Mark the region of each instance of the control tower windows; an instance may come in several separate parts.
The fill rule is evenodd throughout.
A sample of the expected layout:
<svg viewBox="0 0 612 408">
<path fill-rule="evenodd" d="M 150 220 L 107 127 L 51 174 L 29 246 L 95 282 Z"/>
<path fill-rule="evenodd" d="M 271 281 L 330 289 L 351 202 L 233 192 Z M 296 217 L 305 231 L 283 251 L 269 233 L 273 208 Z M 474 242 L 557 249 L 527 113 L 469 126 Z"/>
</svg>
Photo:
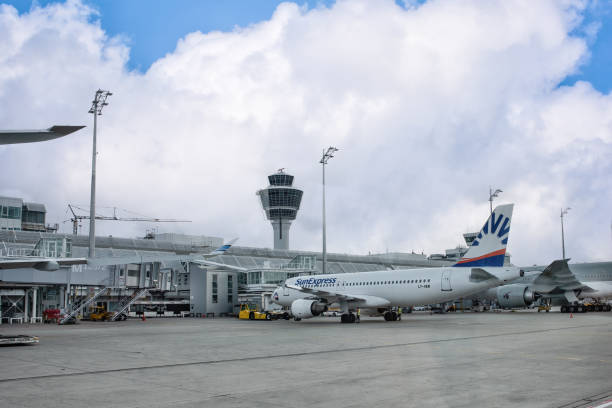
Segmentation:
<svg viewBox="0 0 612 408">
<path fill-rule="evenodd" d="M 294 176 L 288 174 L 282 173 L 277 173 L 279 174 L 275 174 L 268 176 L 269 182 L 271 186 L 291 186 L 293 182 Z"/>
</svg>

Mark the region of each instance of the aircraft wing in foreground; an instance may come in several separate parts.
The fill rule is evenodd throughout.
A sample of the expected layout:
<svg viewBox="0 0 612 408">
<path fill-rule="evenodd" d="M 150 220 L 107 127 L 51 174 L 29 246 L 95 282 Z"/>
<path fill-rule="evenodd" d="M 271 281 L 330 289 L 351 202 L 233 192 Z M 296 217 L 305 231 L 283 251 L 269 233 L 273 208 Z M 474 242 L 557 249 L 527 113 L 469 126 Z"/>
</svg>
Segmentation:
<svg viewBox="0 0 612 408">
<path fill-rule="evenodd" d="M 86 127 L 84 126 L 55 125 L 47 129 L 31 130 L 0 130 L 0 145 L 11 144 L 32 143 L 50 140 L 62 137 Z"/>
</svg>

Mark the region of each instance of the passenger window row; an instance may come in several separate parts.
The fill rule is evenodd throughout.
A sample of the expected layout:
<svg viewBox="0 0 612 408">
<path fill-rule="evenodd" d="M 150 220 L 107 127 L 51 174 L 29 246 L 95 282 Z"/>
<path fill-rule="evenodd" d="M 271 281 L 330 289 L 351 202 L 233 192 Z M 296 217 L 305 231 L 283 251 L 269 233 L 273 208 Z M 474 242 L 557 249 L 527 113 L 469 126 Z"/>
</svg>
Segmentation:
<svg viewBox="0 0 612 408">
<path fill-rule="evenodd" d="M 427 283 L 431 282 L 431 279 L 420 279 L 416 280 L 403 280 L 383 281 L 361 282 L 355 282 L 343 283 L 343 285 L 348 286 L 370 286 L 377 285 L 400 284 L 410 284 L 423 283 Z"/>
<path fill-rule="evenodd" d="M 382 281 L 360 282 L 342 282 L 342 286 L 373 286 L 378 285 L 401 284 L 409 284 L 430 283 L 432 279 L 416 279 L 412 280 L 404 280 Z M 325 287 L 340 286 L 340 282 L 336 285 L 332 284 L 323 284 L 319 285 L 313 284 L 305 285 L 305 287 Z"/>
</svg>

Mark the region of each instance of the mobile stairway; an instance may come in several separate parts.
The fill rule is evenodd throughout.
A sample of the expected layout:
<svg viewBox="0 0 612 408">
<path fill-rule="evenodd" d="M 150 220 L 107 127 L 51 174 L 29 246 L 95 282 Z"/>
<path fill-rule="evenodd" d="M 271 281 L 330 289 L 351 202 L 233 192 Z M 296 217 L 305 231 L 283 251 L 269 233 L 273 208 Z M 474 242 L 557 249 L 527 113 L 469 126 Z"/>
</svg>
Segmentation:
<svg viewBox="0 0 612 408">
<path fill-rule="evenodd" d="M 132 295 L 127 297 L 122 300 L 114 311 L 114 313 L 110 320 L 114 321 L 120 318 L 120 316 L 123 316 L 130 306 L 140 298 L 146 296 L 150 288 L 144 288 L 134 292 Z"/>
<path fill-rule="evenodd" d="M 84 298 L 79 302 L 72 305 L 70 311 L 66 314 L 59 320 L 59 324 L 64 324 L 68 322 L 79 314 L 81 310 L 88 306 L 109 289 L 108 287 L 104 287 L 98 290 L 88 297 Z"/>
</svg>

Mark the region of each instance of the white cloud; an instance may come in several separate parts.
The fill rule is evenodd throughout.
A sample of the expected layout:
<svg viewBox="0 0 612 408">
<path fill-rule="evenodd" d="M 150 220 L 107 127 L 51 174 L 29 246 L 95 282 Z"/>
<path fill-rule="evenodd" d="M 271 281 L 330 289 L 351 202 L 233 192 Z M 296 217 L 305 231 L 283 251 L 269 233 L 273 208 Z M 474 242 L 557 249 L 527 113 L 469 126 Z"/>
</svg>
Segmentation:
<svg viewBox="0 0 612 408">
<path fill-rule="evenodd" d="M 479 229 L 488 213 L 488 185 L 505 189 L 500 201 L 517 203 L 509 247 L 517 264 L 545 263 L 560 255 L 558 210 L 563 206 L 574 207 L 567 218 L 568 254 L 576 260 L 610 259 L 612 252 L 610 237 L 612 165 L 612 99 L 584 83 L 558 88 L 558 84 L 589 58 L 587 40 L 573 35 L 587 3 L 579 1 L 435 1 L 401 8 L 392 1 L 340 1 L 331 8 L 302 9 L 291 3 L 281 4 L 270 20 L 230 32 L 192 33 L 178 41 L 176 50 L 155 62 L 145 74 L 127 71 L 128 48 L 120 38 L 109 38 L 101 28 L 94 11 L 76 1 L 40 8 L 19 16 L 11 6 L 0 7 L 0 53 L 0 128 L 44 127 L 54 123 L 88 124 L 87 130 L 52 142 L 0 148 L 0 192 L 47 203 L 51 222 L 64 219 L 67 202 L 88 204 L 91 149 L 91 115 L 86 114 L 94 91 L 101 87 L 115 92 L 99 123 L 98 202 L 161 217 L 190 218 L 195 223 L 159 225 L 160 229 L 226 236 L 241 236 L 243 245 L 270 246 L 273 234 L 261 211 L 255 191 L 266 185 L 266 175 L 285 166 L 305 191 L 302 209 L 292 228 L 292 248 L 316 250 L 320 247 L 320 155 L 323 147 L 336 144 L 342 149 L 328 166 L 328 250 L 357 253 L 388 250 L 437 252 L 460 243 L 462 231 Z M 141 235 L 152 225 L 100 224 L 98 231 L 108 234 Z"/>
</svg>

